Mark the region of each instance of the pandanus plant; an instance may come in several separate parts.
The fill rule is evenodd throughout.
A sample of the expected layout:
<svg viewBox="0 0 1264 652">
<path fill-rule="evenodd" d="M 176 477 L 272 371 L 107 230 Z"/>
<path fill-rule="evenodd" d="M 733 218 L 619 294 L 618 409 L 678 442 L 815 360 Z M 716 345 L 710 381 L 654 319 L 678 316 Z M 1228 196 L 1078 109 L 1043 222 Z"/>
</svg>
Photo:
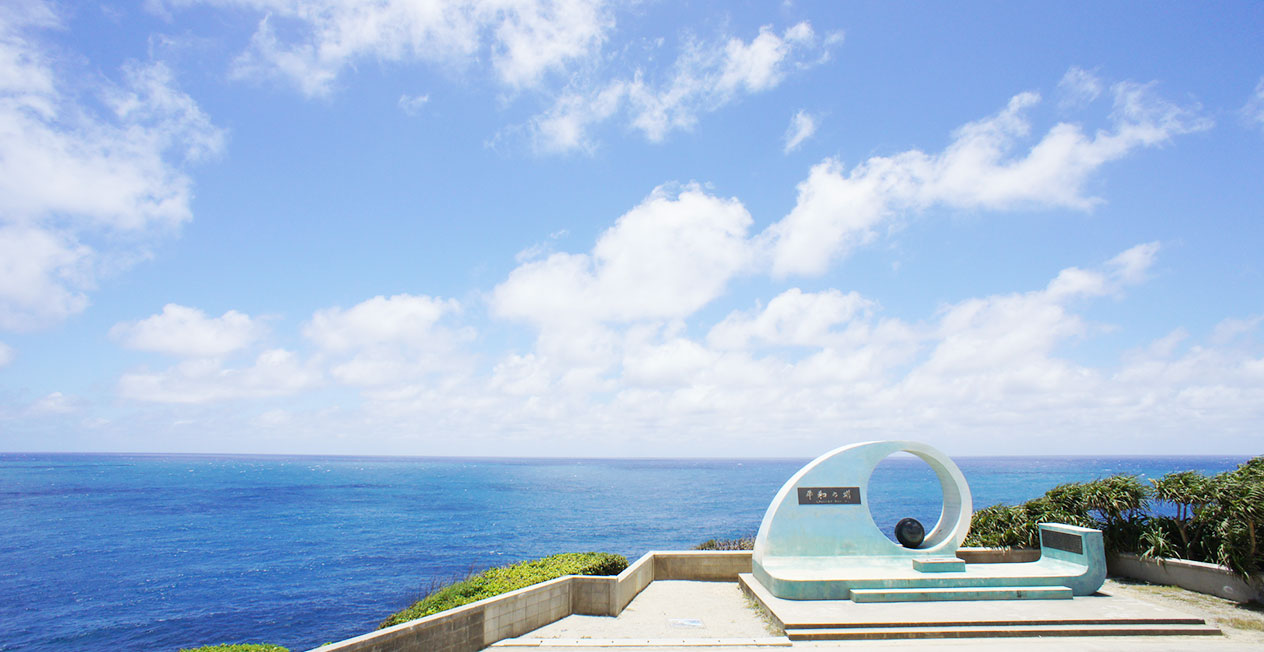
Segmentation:
<svg viewBox="0 0 1264 652">
<path fill-rule="evenodd" d="M 1057 522 L 1102 528 L 1108 552 L 1138 552 L 1151 557 L 1183 556 L 1188 559 L 1218 563 L 1247 576 L 1264 568 L 1264 471 L 1264 457 L 1257 457 L 1232 470 L 1209 478 L 1192 471 L 1169 474 L 1146 485 L 1135 476 L 1119 475 L 1083 483 L 1069 483 L 1055 487 L 1042 496 L 1017 506 L 996 505 L 975 512 L 966 545 L 1029 547 L 1039 546 L 1038 523 Z M 1149 506 L 1151 496 L 1176 506 L 1176 518 L 1152 513 Z M 1180 550 L 1173 542 L 1179 536 Z"/>
<path fill-rule="evenodd" d="M 1201 509 L 1213 500 L 1213 484 L 1210 479 L 1194 471 L 1182 471 L 1168 474 L 1158 479 L 1150 479 L 1154 489 L 1154 498 L 1173 504 L 1176 509 L 1176 516 L 1171 522 L 1180 536 L 1182 555 L 1188 558 L 1191 551 L 1191 529 Z"/>
<path fill-rule="evenodd" d="M 1245 574 L 1260 570 L 1262 560 L 1259 542 L 1260 535 L 1259 531 L 1264 524 L 1264 458 L 1255 458 L 1233 471 L 1220 474 L 1213 479 L 1214 488 L 1217 543 L 1215 554 L 1217 562 Z"/>
</svg>

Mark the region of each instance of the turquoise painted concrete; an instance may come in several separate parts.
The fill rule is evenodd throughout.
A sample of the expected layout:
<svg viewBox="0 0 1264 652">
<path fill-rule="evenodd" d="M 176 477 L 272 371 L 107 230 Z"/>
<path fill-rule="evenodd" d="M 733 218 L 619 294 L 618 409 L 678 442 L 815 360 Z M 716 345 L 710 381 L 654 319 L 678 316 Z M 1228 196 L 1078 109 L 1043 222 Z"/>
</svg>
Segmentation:
<svg viewBox="0 0 1264 652">
<path fill-rule="evenodd" d="M 1042 532 L 1055 532 L 1051 541 L 1063 538 L 1062 548 L 1079 541 L 1079 554 L 1045 545 L 1039 562 L 970 565 L 955 559 L 955 553 L 966 535 L 972 514 L 969 487 L 954 462 L 930 446 L 912 441 L 882 441 L 847 445 L 821 456 L 796 473 L 779 491 L 762 520 L 752 555 L 752 574 L 775 596 L 787 599 L 854 599 L 853 591 L 891 592 L 906 600 L 1019 599 L 1032 597 L 1032 587 L 1055 587 L 1051 594 L 1089 595 L 1103 583 L 1106 569 L 1100 531 L 1059 524 L 1041 524 Z M 879 462 L 897 452 L 913 453 L 928 463 L 940 480 L 945 502 L 938 522 L 918 549 L 906 549 L 881 534 L 868 509 L 868 479 Z M 799 504 L 799 487 L 856 487 L 860 494 L 860 504 Z"/>
<path fill-rule="evenodd" d="M 1060 562 L 1073 565 L 1081 570 L 1077 573 L 1067 577 L 1064 585 L 1072 588 L 1076 595 L 1090 595 L 1098 590 L 1104 582 L 1107 572 L 1102 534 L 1100 530 L 1056 523 L 1044 523 L 1039 526 L 1043 540 L 1045 532 L 1057 532 L 1080 537 L 1082 552 L 1078 554 L 1043 545 L 1041 551 L 1041 559 L 1035 563 Z"/>
<path fill-rule="evenodd" d="M 839 448 L 817 458 L 794 475 L 779 491 L 765 515 L 756 538 L 754 558 L 757 565 L 763 558 L 828 556 L 832 557 L 879 556 L 919 557 L 952 556 L 965 538 L 972 513 L 972 503 L 967 483 L 957 466 L 949 458 L 930 446 L 913 441 L 879 441 L 853 444 Z M 913 453 L 928 463 L 940 481 L 945 503 L 939 519 L 918 549 L 907 549 L 887 538 L 874 522 L 869 510 L 868 481 L 875 467 L 885 458 L 899 452 Z M 862 503 L 854 505 L 799 505 L 797 487 L 859 487 Z"/>
<path fill-rule="evenodd" d="M 965 561 L 954 557 L 936 557 L 938 558 L 912 559 L 912 565 L 914 570 L 925 573 L 934 572 L 963 572 L 965 569 Z"/>
<path fill-rule="evenodd" d="M 937 588 L 915 589 L 874 590 L 855 589 L 852 593 L 852 600 L 857 603 L 947 601 L 990 600 L 1017 600 L 1034 599 L 1039 600 L 1062 599 L 1071 599 L 1074 595 L 1070 588 L 1062 586 L 1048 586 L 1044 587 L 1033 587 L 969 588 Z"/>
</svg>

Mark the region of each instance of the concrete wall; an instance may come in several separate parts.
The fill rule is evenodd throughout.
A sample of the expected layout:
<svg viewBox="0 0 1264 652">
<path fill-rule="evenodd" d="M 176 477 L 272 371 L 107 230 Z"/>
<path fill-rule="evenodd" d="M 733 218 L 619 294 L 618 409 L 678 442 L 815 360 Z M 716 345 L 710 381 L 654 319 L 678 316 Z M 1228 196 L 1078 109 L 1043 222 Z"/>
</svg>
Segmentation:
<svg viewBox="0 0 1264 652">
<path fill-rule="evenodd" d="M 671 579 L 713 581 L 737 581 L 737 574 L 751 571 L 751 553 L 747 551 L 648 552 L 616 577 L 566 576 L 322 647 L 319 652 L 472 652 L 502 639 L 516 637 L 572 614 L 616 616 L 647 586 L 656 579 Z"/>
<path fill-rule="evenodd" d="M 651 552 L 643 556 L 618 575 L 612 587 L 609 602 L 609 609 L 601 615 L 616 616 L 647 586 L 656 579 L 654 558 L 657 553 Z"/>
<path fill-rule="evenodd" d="M 655 579 L 666 580 L 737 581 L 739 574 L 752 572 L 752 551 L 674 551 L 674 552 L 653 552 L 655 565 Z"/>
<path fill-rule="evenodd" d="M 584 576 L 572 576 L 569 582 L 571 589 L 570 613 L 588 615 L 609 615 L 612 608 L 612 591 L 611 586 L 616 580 L 612 577 Z"/>
<path fill-rule="evenodd" d="M 1143 559 L 1134 554 L 1107 554 L 1107 571 L 1111 576 L 1126 577 L 1156 584 L 1177 586 L 1189 590 L 1239 602 L 1264 602 L 1264 576 L 1256 575 L 1249 582 L 1229 569 L 1214 564 L 1176 559 Z M 968 563 L 1028 562 L 1039 560 L 1041 553 L 1038 549 L 974 548 L 960 548 L 956 555 Z"/>
<path fill-rule="evenodd" d="M 1207 563 L 1175 559 L 1143 559 L 1133 554 L 1116 554 L 1107 557 L 1108 570 L 1112 575 L 1129 577 L 1157 584 L 1172 585 L 1198 592 L 1213 595 L 1238 602 L 1264 602 L 1264 577 L 1257 575 L 1249 582 L 1239 575 L 1224 567 Z"/>
<path fill-rule="evenodd" d="M 481 648 L 484 641 L 494 641 L 518 635 L 555 621 L 572 613 L 572 606 L 577 587 L 572 576 L 560 578 L 491 598 L 483 601 L 483 630 L 474 633 Z"/>
</svg>

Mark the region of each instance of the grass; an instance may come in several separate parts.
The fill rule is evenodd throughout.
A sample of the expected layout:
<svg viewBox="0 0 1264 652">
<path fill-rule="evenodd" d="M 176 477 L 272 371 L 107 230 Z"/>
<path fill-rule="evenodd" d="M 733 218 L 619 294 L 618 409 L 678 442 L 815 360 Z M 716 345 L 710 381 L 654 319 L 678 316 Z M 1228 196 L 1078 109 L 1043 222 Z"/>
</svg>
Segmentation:
<svg viewBox="0 0 1264 652">
<path fill-rule="evenodd" d="M 778 624 L 769 610 L 761 603 L 748 593 L 742 592 L 746 606 L 757 614 L 761 621 L 766 631 L 773 636 L 783 636 L 786 634 L 784 628 Z"/>
<path fill-rule="evenodd" d="M 382 622 L 379 628 L 384 628 L 437 613 L 487 598 L 567 575 L 616 575 L 627 567 L 627 560 L 623 556 L 606 553 L 589 552 L 585 553 L 566 553 L 489 569 L 433 590 L 409 607 L 394 614 Z"/>
</svg>

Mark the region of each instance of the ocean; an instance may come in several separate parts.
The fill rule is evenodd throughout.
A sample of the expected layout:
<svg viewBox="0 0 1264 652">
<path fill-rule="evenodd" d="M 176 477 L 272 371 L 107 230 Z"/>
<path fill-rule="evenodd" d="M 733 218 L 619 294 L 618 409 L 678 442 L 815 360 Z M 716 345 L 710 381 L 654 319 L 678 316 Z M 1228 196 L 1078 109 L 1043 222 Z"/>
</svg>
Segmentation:
<svg viewBox="0 0 1264 652">
<path fill-rule="evenodd" d="M 777 489 L 808 460 L 552 459 L 490 459 L 75 454 L 0 454 L 0 650 L 168 650 L 222 642 L 271 642 L 299 651 L 371 631 L 382 619 L 420 597 L 429 586 L 492 566 L 566 551 L 608 551 L 634 559 L 651 550 L 687 549 L 707 539 L 752 536 Z M 1236 467 L 1244 457 L 1012 457 L 955 459 L 970 485 L 975 508 L 1032 499 L 1057 484 L 1125 473 L 1153 477 L 1189 468 L 1209 475 Z M 912 516 L 932 527 L 943 499 L 932 471 L 914 457 L 891 457 L 876 469 L 870 485 L 870 508 L 876 522 L 888 531 L 901 517 Z"/>
</svg>

